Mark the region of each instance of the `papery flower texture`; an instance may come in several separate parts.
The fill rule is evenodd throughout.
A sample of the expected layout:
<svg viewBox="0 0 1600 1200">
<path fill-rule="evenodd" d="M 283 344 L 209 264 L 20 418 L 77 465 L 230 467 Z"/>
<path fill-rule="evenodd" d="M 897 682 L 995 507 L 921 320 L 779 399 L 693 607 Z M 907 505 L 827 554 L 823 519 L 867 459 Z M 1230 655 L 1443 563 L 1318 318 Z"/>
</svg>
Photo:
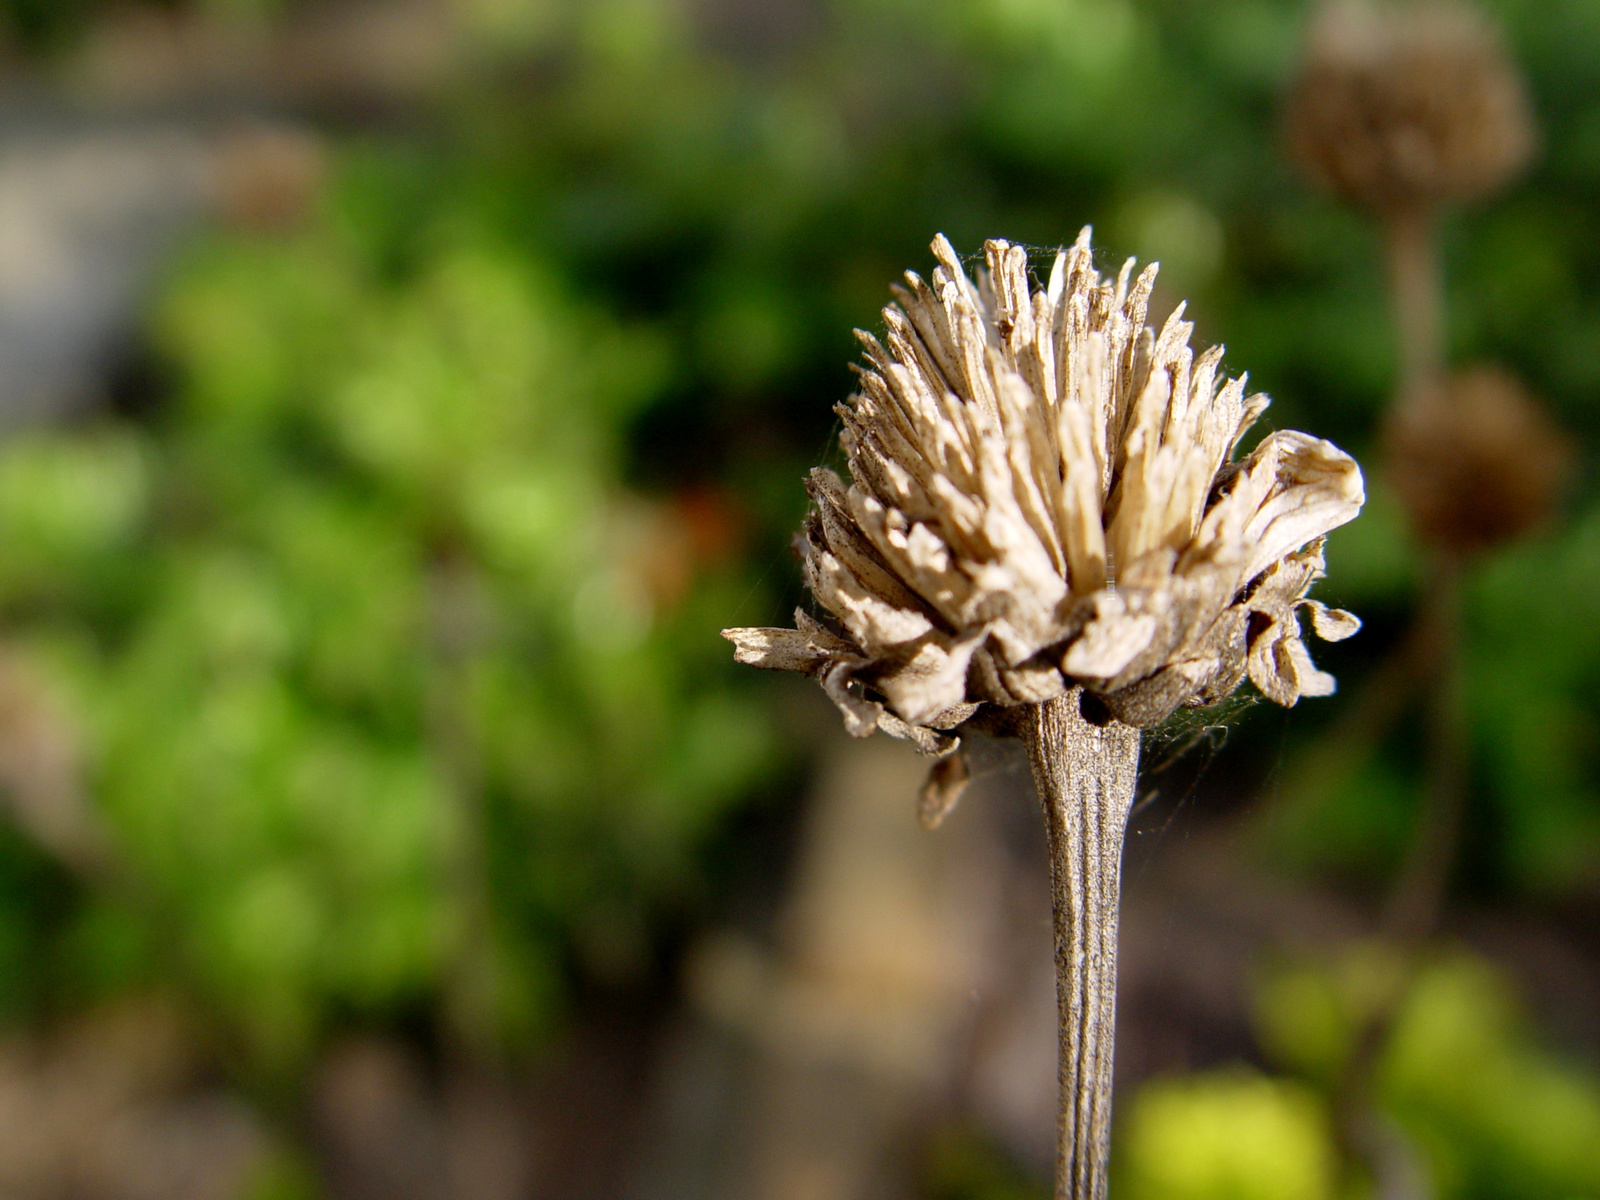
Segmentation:
<svg viewBox="0 0 1600 1200">
<path fill-rule="evenodd" d="M 838 408 L 851 482 L 818 467 L 806 483 L 815 505 L 798 540 L 807 586 L 836 626 L 796 611 L 796 629 L 725 629 L 740 662 L 816 676 L 858 737 L 882 729 L 936 755 L 955 748 L 952 731 L 981 706 L 1038 704 L 1080 685 L 1127 725 L 1149 727 L 1183 705 L 1204 706 L 1225 698 L 1248 676 L 1266 697 L 1284 705 L 1333 691 L 1333 678 L 1315 668 L 1301 638 L 1300 609 L 1322 639 L 1339 640 L 1360 627 L 1356 618 L 1306 597 L 1323 570 L 1323 534 L 1355 517 L 1364 500 L 1362 476 L 1353 458 L 1326 441 L 1293 431 L 1271 432 L 1241 461 L 1233 453 L 1269 401 L 1220 373 L 1222 346 L 1194 355 L 1182 304 L 1157 332 L 1145 323 L 1157 266 L 1134 275 L 1131 259 L 1113 281 L 1095 271 L 1088 230 L 1056 256 L 1046 287 L 1033 286 L 1026 250 L 1001 240 L 985 243 L 986 268 L 970 280 L 948 240 L 937 238 L 931 284 L 911 272 L 884 313 L 885 340 L 858 332 L 867 354 L 858 393 Z"/>
</svg>

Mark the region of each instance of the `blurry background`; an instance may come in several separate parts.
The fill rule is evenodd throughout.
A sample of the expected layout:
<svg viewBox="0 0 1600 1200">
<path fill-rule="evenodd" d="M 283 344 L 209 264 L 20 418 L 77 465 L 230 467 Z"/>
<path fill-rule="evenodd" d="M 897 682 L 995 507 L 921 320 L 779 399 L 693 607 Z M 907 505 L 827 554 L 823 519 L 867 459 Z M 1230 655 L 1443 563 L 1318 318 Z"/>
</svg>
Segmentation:
<svg viewBox="0 0 1600 1200">
<path fill-rule="evenodd" d="M 1588 0 L 1498 0 L 1491 6 L 1528 81 L 1542 149 L 1517 183 L 1442 225 L 1449 357 L 1510 370 L 1572 445 L 1567 486 L 1531 532 L 1474 555 L 1462 573 L 1462 835 L 1439 864 L 1444 915 L 1409 943 L 1385 936 L 1383 911 L 1419 841 L 1426 706 L 1405 662 L 1428 584 L 1379 436 L 1399 369 L 1377 226 L 1303 181 L 1284 150 L 1282 106 L 1308 12 L 1295 0 L 3 0 L 0 31 L 0 1194 L 32 1198 L 669 1198 L 1011 1200 L 1047 1196 L 1055 1108 L 1053 987 L 1042 839 L 1024 766 L 1002 745 L 980 747 L 976 785 L 942 830 L 921 833 L 912 812 L 923 765 L 900 743 L 852 742 L 811 685 L 734 668 L 720 626 L 782 624 L 801 595 L 787 540 L 803 513 L 802 471 L 836 455 L 832 406 L 850 391 L 854 340 L 939 230 L 967 254 L 994 235 L 1052 248 L 1092 221 L 1105 270 L 1129 254 L 1163 263 L 1155 312 L 1190 298 L 1198 335 L 1276 399 L 1268 423 L 1327 435 L 1369 465 L 1369 511 L 1331 539 L 1322 598 L 1362 614 L 1363 634 L 1321 654 L 1342 692 L 1287 713 L 1249 699 L 1150 734 L 1126 877 L 1114 1185 L 1126 1200 L 1321 1200 L 1360 1195 L 1565 1200 L 1600 1197 L 1600 507 L 1591 470 L 1600 387 L 1600 9 Z"/>
</svg>

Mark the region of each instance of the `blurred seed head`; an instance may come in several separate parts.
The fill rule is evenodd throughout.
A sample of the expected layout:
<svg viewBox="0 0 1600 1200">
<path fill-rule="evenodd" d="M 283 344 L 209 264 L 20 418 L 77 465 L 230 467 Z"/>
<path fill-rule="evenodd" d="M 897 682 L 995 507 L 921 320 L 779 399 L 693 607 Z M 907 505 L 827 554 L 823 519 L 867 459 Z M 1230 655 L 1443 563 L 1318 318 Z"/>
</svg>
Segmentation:
<svg viewBox="0 0 1600 1200">
<path fill-rule="evenodd" d="M 1085 232 L 1057 256 L 1046 286 L 1034 283 L 1023 248 L 991 240 L 975 281 L 942 236 L 932 246 L 939 265 L 928 283 L 910 272 L 884 316 L 886 339 L 860 334 L 867 355 L 859 393 L 838 408 L 851 479 L 814 469 L 807 485 L 815 505 L 798 542 L 808 587 L 836 628 L 797 611 L 797 629 L 727 629 L 741 662 L 816 675 L 858 736 L 882 729 L 938 755 L 951 747 L 949 732 L 985 703 L 1005 707 L 1044 702 L 1080 685 L 1101 698 L 1103 708 L 1130 725 L 1153 725 L 1182 704 L 1213 704 L 1250 677 L 1266 696 L 1284 705 L 1333 690 L 1333 679 L 1315 668 L 1300 636 L 1299 609 L 1309 608 L 1316 632 L 1328 640 L 1349 635 L 1359 622 L 1305 598 L 1323 568 L 1322 535 L 1355 516 L 1365 497 L 1354 460 L 1329 443 L 1294 431 L 1273 432 L 1240 460 L 1234 451 L 1268 402 L 1221 372 L 1222 347 L 1195 354 L 1181 305 L 1157 331 L 1145 322 L 1156 268 L 1101 277 Z"/>
<path fill-rule="evenodd" d="M 1455 0 L 1326 0 L 1313 15 L 1289 101 L 1286 130 L 1293 154 L 1316 181 L 1345 199 L 1382 209 L 1406 209 L 1480 197 L 1508 182 L 1527 164 L 1538 139 L 1522 77 L 1496 30 L 1478 10 Z"/>
<path fill-rule="evenodd" d="M 1571 440 L 1556 428 L 1537 401 L 1505 370 L 1481 365 L 1402 399 L 1391 413 L 1384 435 L 1388 469 L 1420 539 L 1433 547 L 1460 553 L 1483 551 L 1516 539 L 1551 518 L 1571 471 L 1574 457 Z"/>
</svg>

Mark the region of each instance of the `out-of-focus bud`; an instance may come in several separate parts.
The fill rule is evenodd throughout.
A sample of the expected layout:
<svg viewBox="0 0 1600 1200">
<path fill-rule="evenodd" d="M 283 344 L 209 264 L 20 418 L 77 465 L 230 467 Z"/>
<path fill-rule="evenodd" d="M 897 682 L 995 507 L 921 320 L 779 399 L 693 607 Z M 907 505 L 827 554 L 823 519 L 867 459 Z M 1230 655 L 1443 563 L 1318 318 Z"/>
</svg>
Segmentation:
<svg viewBox="0 0 1600 1200">
<path fill-rule="evenodd" d="M 1552 513 L 1570 473 L 1573 457 L 1571 441 L 1553 424 L 1536 400 L 1507 371 L 1482 365 L 1405 398 L 1391 413 L 1385 433 L 1388 468 L 1393 484 L 1405 504 L 1419 538 L 1436 548 L 1462 553 L 1485 550 L 1513 540 L 1546 520 Z"/>
<path fill-rule="evenodd" d="M 1312 19 L 1288 106 L 1287 129 L 1291 152 L 1321 185 L 1349 200 L 1383 209 L 1408 209 L 1487 195 L 1517 174 L 1531 157 L 1537 138 L 1523 81 L 1494 27 L 1476 10 L 1453 0 L 1325 0 Z"/>
</svg>

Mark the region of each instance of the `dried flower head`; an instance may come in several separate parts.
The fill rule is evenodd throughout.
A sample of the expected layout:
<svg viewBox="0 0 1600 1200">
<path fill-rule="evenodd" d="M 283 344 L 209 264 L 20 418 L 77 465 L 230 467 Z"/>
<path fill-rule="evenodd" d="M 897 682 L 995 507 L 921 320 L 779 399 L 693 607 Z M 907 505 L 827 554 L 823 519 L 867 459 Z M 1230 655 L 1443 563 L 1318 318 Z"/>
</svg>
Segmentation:
<svg viewBox="0 0 1600 1200">
<path fill-rule="evenodd" d="M 1532 155 L 1536 137 L 1523 82 L 1492 26 L 1474 9 L 1452 0 L 1329 0 L 1313 18 L 1288 111 L 1288 137 L 1296 157 L 1320 183 L 1345 198 L 1381 208 L 1409 208 L 1488 194 L 1516 174 Z"/>
<path fill-rule="evenodd" d="M 1384 433 L 1389 472 L 1420 539 L 1434 547 L 1467 554 L 1509 542 L 1549 518 L 1572 468 L 1573 446 L 1516 379 L 1502 369 L 1480 366 L 1404 398 L 1392 413 Z"/>
<path fill-rule="evenodd" d="M 972 283 L 946 239 L 935 240 L 932 285 L 911 273 L 884 314 L 887 344 L 861 332 L 868 362 L 858 393 L 838 409 L 852 482 L 817 468 L 807 482 L 815 505 L 799 541 L 807 585 L 838 629 L 796 612 L 797 629 L 726 629 L 742 663 L 814 674 L 862 737 L 878 727 L 938 754 L 953 744 L 946 734 L 984 702 L 1005 706 L 1040 703 L 1082 684 L 1128 725 L 1152 725 L 1181 704 L 1207 705 L 1231 693 L 1246 675 L 1281 705 L 1332 691 L 1333 679 L 1315 668 L 1301 640 L 1297 610 L 1307 607 L 1318 635 L 1334 640 L 1355 631 L 1357 620 L 1305 598 L 1323 568 L 1322 535 L 1355 516 L 1365 496 L 1356 462 L 1329 443 L 1295 431 L 1270 433 L 1245 460 L 1231 461 L 1235 448 L 1268 401 L 1220 375 L 1221 346 L 1194 356 L 1180 305 L 1157 334 L 1145 324 L 1156 266 L 1132 278 L 1132 259 L 1113 282 L 1095 271 L 1086 228 L 1075 245 L 1057 255 L 1046 288 L 1032 288 L 1025 250 L 1001 240 L 986 243 L 987 270 Z"/>
</svg>

